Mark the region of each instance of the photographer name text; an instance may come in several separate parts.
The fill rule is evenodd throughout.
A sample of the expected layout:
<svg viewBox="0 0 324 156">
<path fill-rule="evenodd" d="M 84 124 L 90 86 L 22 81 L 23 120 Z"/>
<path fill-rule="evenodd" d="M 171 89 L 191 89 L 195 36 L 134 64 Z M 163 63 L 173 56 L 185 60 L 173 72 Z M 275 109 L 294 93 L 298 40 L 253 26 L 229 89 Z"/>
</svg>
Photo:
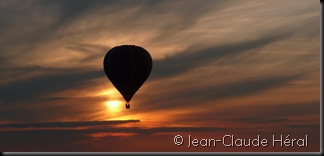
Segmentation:
<svg viewBox="0 0 324 156">
<path fill-rule="evenodd" d="M 186 142 L 188 148 L 193 147 L 215 147 L 219 146 L 232 147 L 266 147 L 270 146 L 277 147 L 308 147 L 308 135 L 299 138 L 293 137 L 289 135 L 272 135 L 271 139 L 264 138 L 259 135 L 253 138 L 243 138 L 237 137 L 233 135 L 225 135 L 218 139 L 212 138 L 196 138 L 190 135 L 188 135 L 188 139 L 186 141 L 182 135 L 176 135 L 174 138 L 174 143 L 178 146 L 184 145 L 185 143 Z"/>
</svg>

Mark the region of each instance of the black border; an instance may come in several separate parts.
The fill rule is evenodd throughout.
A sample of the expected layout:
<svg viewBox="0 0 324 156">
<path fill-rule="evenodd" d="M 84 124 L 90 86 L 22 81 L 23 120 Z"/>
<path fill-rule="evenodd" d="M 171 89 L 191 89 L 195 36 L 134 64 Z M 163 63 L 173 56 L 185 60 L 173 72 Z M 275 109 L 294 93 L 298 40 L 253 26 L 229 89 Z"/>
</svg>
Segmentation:
<svg viewBox="0 0 324 156">
<path fill-rule="evenodd" d="M 3 155 L 291 155 L 322 155 L 321 152 L 4 152 Z"/>
</svg>

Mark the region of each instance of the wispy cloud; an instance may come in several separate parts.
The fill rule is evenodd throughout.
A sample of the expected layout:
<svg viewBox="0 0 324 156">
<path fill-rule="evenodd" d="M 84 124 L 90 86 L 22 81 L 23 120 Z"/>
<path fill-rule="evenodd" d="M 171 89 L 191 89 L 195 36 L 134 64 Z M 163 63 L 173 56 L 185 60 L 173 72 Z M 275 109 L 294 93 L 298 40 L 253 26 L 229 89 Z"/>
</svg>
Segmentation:
<svg viewBox="0 0 324 156">
<path fill-rule="evenodd" d="M 122 124 L 126 123 L 141 122 L 138 120 L 117 120 L 115 121 L 92 121 L 66 122 L 53 122 L 35 123 L 12 123 L 2 124 L 1 123 L 0 128 L 62 128 L 69 127 L 74 128 L 88 126 L 94 126 L 107 125 Z"/>
<path fill-rule="evenodd" d="M 23 102 L 21 101 L 29 102 L 27 101 L 33 99 L 37 100 L 37 97 L 41 97 L 47 94 L 67 89 L 76 87 L 86 81 L 91 79 L 105 76 L 103 71 L 90 71 L 70 70 L 59 72 L 49 72 L 47 69 L 46 74 L 42 75 L 24 79 L 20 81 L 1 85 L 1 91 L 0 93 L 1 97 L 1 101 L 8 104 L 11 102 L 18 102 L 16 101 Z"/>
<path fill-rule="evenodd" d="M 176 54 L 154 62 L 154 66 L 152 76 L 161 77 L 172 76 L 177 74 L 181 74 L 186 71 L 196 68 L 207 63 L 214 62 L 221 58 L 233 56 L 243 53 L 249 52 L 249 50 L 256 49 L 276 41 L 280 41 L 281 39 L 290 36 L 281 34 L 280 36 L 269 36 L 259 39 L 251 41 L 243 41 L 239 43 L 230 44 L 213 47 L 200 50 L 191 50 L 195 48 L 193 46 L 187 49 L 182 52 Z"/>
</svg>

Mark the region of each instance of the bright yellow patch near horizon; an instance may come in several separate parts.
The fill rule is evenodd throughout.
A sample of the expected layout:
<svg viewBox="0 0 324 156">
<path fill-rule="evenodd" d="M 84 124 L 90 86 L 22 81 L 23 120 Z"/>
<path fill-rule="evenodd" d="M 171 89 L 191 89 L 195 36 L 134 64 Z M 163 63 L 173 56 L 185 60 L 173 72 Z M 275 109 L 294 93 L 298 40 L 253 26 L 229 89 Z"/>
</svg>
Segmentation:
<svg viewBox="0 0 324 156">
<path fill-rule="evenodd" d="M 102 96 L 109 96 L 111 98 L 117 98 L 121 95 L 120 94 L 117 89 L 113 88 L 112 88 L 105 90 L 102 91 L 97 95 Z"/>
<path fill-rule="evenodd" d="M 117 113 L 121 111 L 123 105 L 121 104 L 124 104 L 120 101 L 116 100 L 109 100 L 111 101 L 106 101 L 105 104 L 109 112 L 113 113 Z"/>
</svg>

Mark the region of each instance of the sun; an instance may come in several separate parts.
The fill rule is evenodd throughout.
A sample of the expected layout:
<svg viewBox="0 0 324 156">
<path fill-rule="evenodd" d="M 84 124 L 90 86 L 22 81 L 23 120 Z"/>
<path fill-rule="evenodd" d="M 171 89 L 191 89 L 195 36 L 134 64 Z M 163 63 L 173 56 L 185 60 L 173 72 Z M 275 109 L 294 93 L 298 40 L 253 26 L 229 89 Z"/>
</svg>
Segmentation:
<svg viewBox="0 0 324 156">
<path fill-rule="evenodd" d="M 109 112 L 113 113 L 117 113 L 121 111 L 122 107 L 122 102 L 117 100 L 108 100 L 110 101 L 106 101 L 105 104 Z"/>
</svg>

